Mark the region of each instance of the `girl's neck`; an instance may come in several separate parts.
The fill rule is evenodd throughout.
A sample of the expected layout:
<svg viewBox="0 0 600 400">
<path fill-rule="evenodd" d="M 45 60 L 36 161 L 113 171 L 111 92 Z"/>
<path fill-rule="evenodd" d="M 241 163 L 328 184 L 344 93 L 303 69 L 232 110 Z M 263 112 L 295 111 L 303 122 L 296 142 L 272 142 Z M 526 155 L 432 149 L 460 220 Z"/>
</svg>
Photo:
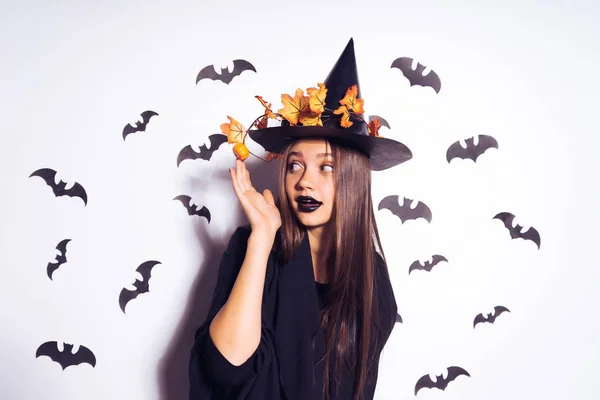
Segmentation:
<svg viewBox="0 0 600 400">
<path fill-rule="evenodd" d="M 327 226 L 322 226 L 315 228 L 307 229 L 310 245 L 314 276 L 316 281 L 322 283 L 329 283 L 329 275 L 328 277 L 330 256 L 335 245 L 334 240 L 335 235 L 331 231 L 331 225 Z"/>
</svg>

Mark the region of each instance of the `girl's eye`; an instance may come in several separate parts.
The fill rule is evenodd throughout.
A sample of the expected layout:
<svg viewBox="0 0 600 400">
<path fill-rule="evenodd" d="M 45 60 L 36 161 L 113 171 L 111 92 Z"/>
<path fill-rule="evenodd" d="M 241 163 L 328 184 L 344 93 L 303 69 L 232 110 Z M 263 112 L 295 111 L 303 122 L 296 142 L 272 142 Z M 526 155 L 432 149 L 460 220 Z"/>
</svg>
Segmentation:
<svg viewBox="0 0 600 400">
<path fill-rule="evenodd" d="M 324 168 L 331 168 L 328 170 L 325 171 L 327 172 L 332 172 L 333 170 L 333 166 L 328 164 L 321 166 Z"/>
<path fill-rule="evenodd" d="M 295 162 L 292 162 L 288 164 L 288 170 L 295 171 L 294 166 L 295 166 L 299 165 Z"/>
</svg>

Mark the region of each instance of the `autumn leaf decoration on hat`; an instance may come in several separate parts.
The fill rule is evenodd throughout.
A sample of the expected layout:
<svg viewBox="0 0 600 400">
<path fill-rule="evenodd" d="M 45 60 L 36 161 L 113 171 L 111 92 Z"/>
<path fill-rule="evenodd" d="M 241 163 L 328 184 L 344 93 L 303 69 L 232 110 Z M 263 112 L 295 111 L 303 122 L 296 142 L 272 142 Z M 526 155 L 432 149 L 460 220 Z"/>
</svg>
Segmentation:
<svg viewBox="0 0 600 400">
<path fill-rule="evenodd" d="M 228 137 L 228 143 L 234 143 L 233 152 L 238 159 L 245 161 L 251 154 L 264 161 L 270 161 L 282 155 L 270 151 L 266 160 L 250 152 L 245 144 L 246 137 L 251 128 L 262 129 L 267 128 L 269 118 L 290 126 L 323 126 L 323 121 L 332 118 L 339 118 L 341 127 L 348 128 L 356 122 L 351 121 L 351 116 L 367 125 L 369 136 L 379 137 L 380 124 L 377 118 L 368 123 L 360 116 L 364 113 L 364 99 L 358 97 L 358 89 L 357 84 L 349 87 L 343 99 L 339 101 L 339 107 L 334 110 L 326 107 L 327 87 L 322 83 L 317 83 L 318 87 L 313 87 L 306 89 L 306 95 L 302 89 L 298 88 L 293 97 L 288 94 L 281 94 L 282 107 L 276 113 L 271 110 L 271 103 L 267 103 L 261 96 L 255 96 L 265 109 L 264 114 L 257 118 L 247 130 L 240 122 L 227 115 L 229 122 L 220 125 L 221 131 Z M 326 116 L 322 115 L 327 111 Z"/>
</svg>

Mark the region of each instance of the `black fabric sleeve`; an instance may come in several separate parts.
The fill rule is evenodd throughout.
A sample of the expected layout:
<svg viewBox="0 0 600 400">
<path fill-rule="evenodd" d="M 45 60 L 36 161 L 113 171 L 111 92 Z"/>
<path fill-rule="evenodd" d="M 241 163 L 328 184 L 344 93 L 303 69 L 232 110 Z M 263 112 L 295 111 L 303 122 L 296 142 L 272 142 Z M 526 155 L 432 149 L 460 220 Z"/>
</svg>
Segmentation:
<svg viewBox="0 0 600 400">
<path fill-rule="evenodd" d="M 222 390 L 238 386 L 255 378 L 264 363 L 268 363 L 271 357 L 272 348 L 271 341 L 271 329 L 263 322 L 260 344 L 253 355 L 241 365 L 237 366 L 230 363 L 216 347 L 209 334 L 209 328 L 212 321 L 227 300 L 230 294 L 246 254 L 247 243 L 250 233 L 249 228 L 239 226 L 232 236 L 220 263 L 217 282 L 213 295 L 208 315 L 205 321 L 195 334 L 195 341 L 192 349 L 189 369 L 190 377 L 190 399 L 197 399 L 212 398 L 206 394 L 213 389 L 216 383 Z"/>
</svg>

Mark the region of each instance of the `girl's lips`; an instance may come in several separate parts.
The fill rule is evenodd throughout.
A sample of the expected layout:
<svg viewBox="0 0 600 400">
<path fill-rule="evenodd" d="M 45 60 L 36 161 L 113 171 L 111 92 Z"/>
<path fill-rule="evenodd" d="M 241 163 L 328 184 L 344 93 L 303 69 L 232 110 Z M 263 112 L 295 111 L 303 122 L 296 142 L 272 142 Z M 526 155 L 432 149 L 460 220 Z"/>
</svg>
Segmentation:
<svg viewBox="0 0 600 400">
<path fill-rule="evenodd" d="M 304 204 L 299 202 L 298 205 L 298 210 L 301 212 L 312 212 L 318 209 L 321 205 L 320 203 L 318 204 L 308 204 L 304 203 Z"/>
</svg>

